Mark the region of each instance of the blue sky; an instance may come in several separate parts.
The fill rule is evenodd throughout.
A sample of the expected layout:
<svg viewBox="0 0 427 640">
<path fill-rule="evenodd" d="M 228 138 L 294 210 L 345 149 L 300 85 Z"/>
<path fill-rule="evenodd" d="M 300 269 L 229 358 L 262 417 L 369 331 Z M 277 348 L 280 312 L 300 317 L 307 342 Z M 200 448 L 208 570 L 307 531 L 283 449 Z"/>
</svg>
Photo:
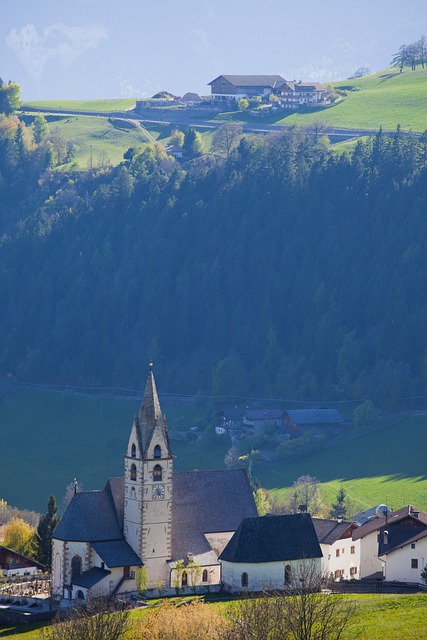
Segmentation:
<svg viewBox="0 0 427 640">
<path fill-rule="evenodd" d="M 375 71 L 388 66 L 392 55 L 401 44 L 411 42 L 427 34 L 427 0 L 419 0 L 403 3 L 399 0 L 306 0 L 302 2 L 283 0 L 132 0 L 43 0 L 37 3 L 32 0 L 0 0 L 0 75 L 4 81 L 15 80 L 21 85 L 23 99 L 82 99 L 150 96 L 160 90 L 167 90 L 177 95 L 190 91 L 209 94 L 207 83 L 220 74 L 280 74 L 287 79 L 327 81 L 346 78 L 359 67 L 366 66 Z"/>
</svg>

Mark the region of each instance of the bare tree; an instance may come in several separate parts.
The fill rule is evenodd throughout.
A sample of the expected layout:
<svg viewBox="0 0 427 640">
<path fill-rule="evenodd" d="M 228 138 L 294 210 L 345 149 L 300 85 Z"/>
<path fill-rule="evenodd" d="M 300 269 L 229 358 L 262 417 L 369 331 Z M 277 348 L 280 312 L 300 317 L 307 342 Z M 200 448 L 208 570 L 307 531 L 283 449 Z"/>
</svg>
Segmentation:
<svg viewBox="0 0 427 640">
<path fill-rule="evenodd" d="M 212 140 L 211 151 L 220 155 L 226 156 L 228 158 L 233 150 L 237 145 L 243 133 L 243 128 L 239 125 L 232 123 L 226 123 L 217 130 L 213 136 Z"/>
<path fill-rule="evenodd" d="M 292 491 L 290 503 L 290 512 L 293 513 L 300 511 L 307 511 L 313 516 L 319 513 L 322 509 L 324 505 L 324 500 L 320 490 L 318 478 L 307 475 L 303 475 L 294 481 Z"/>
<path fill-rule="evenodd" d="M 321 591 L 322 578 L 318 564 L 312 561 L 302 562 L 292 574 L 291 580 L 286 590 L 249 596 L 238 603 L 230 612 L 232 628 L 227 636 L 227 640 L 303 640 L 340 640 L 345 630 L 349 638 L 348 629 L 352 624 L 355 614 L 355 610 L 345 595 Z"/>
<path fill-rule="evenodd" d="M 119 640 L 130 630 L 129 610 L 116 610 L 114 601 L 105 597 L 97 597 L 88 599 L 86 605 L 72 608 L 63 622 L 56 620 L 49 626 L 42 628 L 39 632 L 42 640 Z"/>
</svg>

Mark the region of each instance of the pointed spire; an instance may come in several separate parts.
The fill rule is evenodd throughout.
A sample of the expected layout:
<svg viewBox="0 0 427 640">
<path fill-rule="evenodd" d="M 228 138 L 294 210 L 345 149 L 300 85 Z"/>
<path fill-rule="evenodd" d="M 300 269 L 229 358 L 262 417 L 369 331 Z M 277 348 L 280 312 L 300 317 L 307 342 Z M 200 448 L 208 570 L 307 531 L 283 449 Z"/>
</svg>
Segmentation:
<svg viewBox="0 0 427 640">
<path fill-rule="evenodd" d="M 171 456 L 168 432 L 167 433 L 166 423 L 162 415 L 153 372 L 153 364 L 150 362 L 150 368 L 147 380 L 143 398 L 139 412 L 138 418 L 143 454 L 144 456 L 150 443 L 154 432 L 156 428 L 160 429 L 164 437 L 168 447 L 168 451 Z"/>
</svg>

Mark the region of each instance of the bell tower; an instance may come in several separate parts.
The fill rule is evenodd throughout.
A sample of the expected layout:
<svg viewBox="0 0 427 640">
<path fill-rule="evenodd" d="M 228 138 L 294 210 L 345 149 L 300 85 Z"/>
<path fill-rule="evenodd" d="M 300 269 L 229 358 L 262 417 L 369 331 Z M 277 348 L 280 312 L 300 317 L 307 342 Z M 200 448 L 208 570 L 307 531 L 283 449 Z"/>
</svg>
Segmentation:
<svg viewBox="0 0 427 640">
<path fill-rule="evenodd" d="M 142 403 L 138 415 L 134 418 L 124 462 L 125 481 L 124 512 L 124 534 L 128 543 L 139 556 L 147 568 L 150 584 L 162 579 L 168 587 L 169 569 L 166 563 L 172 557 L 171 536 L 173 470 L 173 458 L 165 419 L 162 415 L 151 363 Z"/>
</svg>

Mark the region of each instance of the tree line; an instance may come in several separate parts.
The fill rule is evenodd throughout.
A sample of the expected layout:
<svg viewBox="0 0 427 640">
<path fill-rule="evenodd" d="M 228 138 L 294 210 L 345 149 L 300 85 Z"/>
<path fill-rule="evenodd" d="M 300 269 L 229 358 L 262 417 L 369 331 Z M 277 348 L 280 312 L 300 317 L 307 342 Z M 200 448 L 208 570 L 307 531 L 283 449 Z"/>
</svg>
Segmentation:
<svg viewBox="0 0 427 640">
<path fill-rule="evenodd" d="M 379 131 L 375 137 L 359 142 L 352 153 L 336 154 L 314 132 L 294 129 L 282 134 L 253 137 L 239 131 L 222 131 L 214 146 L 215 154 L 195 155 L 184 164 L 177 163 L 159 144 L 145 145 L 131 153 L 119 167 L 103 167 L 86 171 L 58 170 L 51 133 L 39 119 L 29 126 L 12 115 L 0 117 L 0 194 L 3 202 L 0 223 L 0 297 L 3 313 L 0 318 L 0 370 L 31 382 L 140 387 L 143 364 L 154 358 L 164 391 L 235 396 L 252 394 L 308 400 L 370 398 L 380 405 L 408 395 L 423 395 L 425 387 L 426 258 L 421 240 L 426 236 L 425 208 L 427 137 L 403 137 L 398 129 L 391 138 Z"/>
<path fill-rule="evenodd" d="M 392 58 L 391 64 L 394 66 L 399 67 L 401 74 L 405 66 L 410 66 L 412 70 L 416 70 L 416 65 L 421 65 L 423 69 L 427 63 L 427 40 L 425 36 L 421 36 L 418 40 L 408 45 L 402 44 Z"/>
</svg>

